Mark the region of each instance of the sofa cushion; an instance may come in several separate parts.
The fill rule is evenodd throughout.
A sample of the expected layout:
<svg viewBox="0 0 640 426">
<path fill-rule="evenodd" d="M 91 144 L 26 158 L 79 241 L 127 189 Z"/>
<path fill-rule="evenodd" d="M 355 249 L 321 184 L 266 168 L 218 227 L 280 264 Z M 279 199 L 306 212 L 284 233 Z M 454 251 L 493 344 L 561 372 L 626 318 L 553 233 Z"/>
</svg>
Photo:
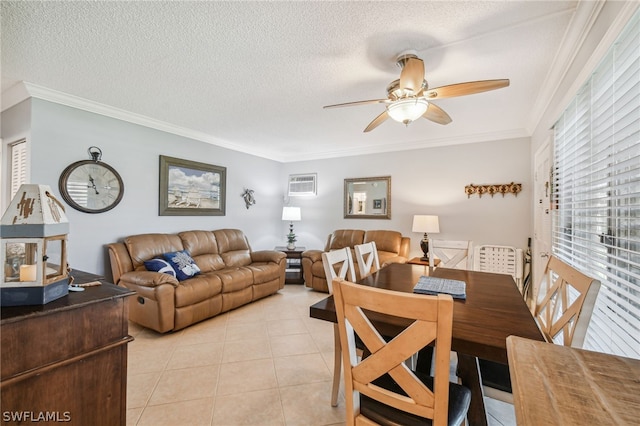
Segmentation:
<svg viewBox="0 0 640 426">
<path fill-rule="evenodd" d="M 181 281 L 188 279 L 200 273 L 200 270 L 187 250 L 180 250 L 182 251 L 164 253 L 163 256 L 173 267 L 176 273 L 176 277 Z"/>
<path fill-rule="evenodd" d="M 365 232 L 364 239 L 364 243 L 375 241 L 378 252 L 387 252 L 392 253 L 397 256 L 400 251 L 402 238 L 402 234 L 400 232 L 387 230 L 374 230 Z"/>
<path fill-rule="evenodd" d="M 161 257 L 164 253 L 178 251 L 184 249 L 182 242 L 178 235 L 172 234 L 142 234 L 125 238 L 124 242 L 131 258 L 134 269 L 145 269 L 143 262 L 152 258 Z"/>
<path fill-rule="evenodd" d="M 365 231 L 361 230 L 345 229 L 347 230 L 338 230 L 334 231 L 329 240 L 327 249 L 324 251 L 329 251 L 339 249 L 346 247 L 350 247 L 352 248 L 356 245 L 364 243 L 364 237 Z"/>
<path fill-rule="evenodd" d="M 279 265 L 271 263 L 253 263 L 245 267 L 252 271 L 254 284 L 260 284 L 278 279 L 281 273 Z"/>
<path fill-rule="evenodd" d="M 208 273 L 206 274 L 200 274 L 188 280 L 183 281 L 175 288 L 175 301 L 176 307 L 183 307 L 193 305 L 207 299 L 214 297 L 222 292 L 222 282 L 220 278 L 213 273 Z"/>
<path fill-rule="evenodd" d="M 253 274 L 251 270 L 245 267 L 241 267 L 239 268 L 229 268 L 222 270 L 212 272 L 208 274 L 214 274 L 218 276 L 222 282 L 222 293 L 230 293 L 242 290 L 250 287 L 253 283 Z"/>
<path fill-rule="evenodd" d="M 218 244 L 218 251 L 227 269 L 228 268 L 239 267 L 248 265 L 252 263 L 251 254 L 251 250 L 247 240 L 244 234 L 241 230 L 233 229 L 223 229 L 213 231 Z"/>
<path fill-rule="evenodd" d="M 143 262 L 145 267 L 149 271 L 159 272 L 167 274 L 177 278 L 176 272 L 171 263 L 170 263 L 164 259 L 158 258 L 154 258 Z"/>
<path fill-rule="evenodd" d="M 191 255 L 202 272 L 209 272 L 226 268 L 224 261 L 218 252 L 218 247 L 215 235 L 212 231 L 207 231 L 197 230 L 195 231 L 189 231 L 178 233 L 181 239 L 184 247 Z"/>
</svg>

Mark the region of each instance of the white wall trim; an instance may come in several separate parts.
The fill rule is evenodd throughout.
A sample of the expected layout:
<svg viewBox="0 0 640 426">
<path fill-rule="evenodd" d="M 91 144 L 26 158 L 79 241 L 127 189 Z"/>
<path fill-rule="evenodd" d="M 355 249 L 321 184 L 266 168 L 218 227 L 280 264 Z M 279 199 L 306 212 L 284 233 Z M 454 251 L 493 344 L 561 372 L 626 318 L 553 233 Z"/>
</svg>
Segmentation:
<svg viewBox="0 0 640 426">
<path fill-rule="evenodd" d="M 571 99 L 573 99 L 578 91 L 584 84 L 609 50 L 626 25 L 640 7 L 640 2 L 631 1 L 624 4 L 621 11 L 615 18 L 598 44 L 589 57 L 589 59 L 582 65 L 580 73 L 576 77 L 571 85 L 564 95 L 561 101 L 555 105 L 551 115 L 558 118 L 566 108 Z"/>
<path fill-rule="evenodd" d="M 543 82 L 538 96 L 534 102 L 530 116 L 530 122 L 528 126 L 530 133 L 537 127 L 545 112 L 549 107 L 563 80 L 564 80 L 580 49 L 588 35 L 604 5 L 604 2 L 580 1 L 576 8 L 567 31 L 564 36 L 560 47 L 557 51 L 550 68 Z"/>
<path fill-rule="evenodd" d="M 217 138 L 205 133 L 186 128 L 114 107 L 44 87 L 27 82 L 20 82 L 3 93 L 3 111 L 30 97 L 36 98 L 90 112 L 124 121 L 184 137 L 212 144 L 218 146 L 272 160 L 280 161 L 268 151 L 261 152 L 249 151 L 241 146 L 222 139 Z"/>
<path fill-rule="evenodd" d="M 293 153 L 289 156 L 275 156 L 269 151 L 248 151 L 245 147 L 217 138 L 205 133 L 182 127 L 79 97 L 26 82 L 22 82 L 13 86 L 3 94 L 3 102 L 6 96 L 7 102 L 2 104 L 3 111 L 30 97 L 36 98 L 109 117 L 154 129 L 233 150 L 284 163 L 289 162 L 315 160 L 399 151 L 473 143 L 527 137 L 532 136 L 524 129 L 514 129 L 505 131 L 482 133 L 460 137 L 442 138 L 434 140 L 426 140 L 410 143 L 370 146 L 344 150 L 336 150 L 319 154 L 308 155 Z"/>
</svg>

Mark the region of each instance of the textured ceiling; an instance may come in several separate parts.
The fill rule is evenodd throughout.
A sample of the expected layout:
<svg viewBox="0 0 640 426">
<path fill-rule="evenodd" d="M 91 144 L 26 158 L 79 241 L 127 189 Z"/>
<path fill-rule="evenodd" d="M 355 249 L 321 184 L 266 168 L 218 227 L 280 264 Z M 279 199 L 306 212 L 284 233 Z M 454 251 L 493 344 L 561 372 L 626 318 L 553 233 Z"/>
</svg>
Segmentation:
<svg viewBox="0 0 640 426">
<path fill-rule="evenodd" d="M 579 2 L 575 1 L 448 1 L 428 2 L 364 1 L 228 2 L 14 2 L 1 1 L 2 93 L 21 81 L 136 114 L 202 135 L 210 142 L 281 161 L 291 161 L 461 143 L 530 135 L 554 86 L 548 77 Z M 472 80 L 510 78 L 510 88 L 434 102 L 447 111 L 454 121 L 445 127 L 423 119 L 406 126 L 389 120 L 370 133 L 362 133 L 367 124 L 383 110 L 382 104 L 324 110 L 322 105 L 386 97 L 386 86 L 401 73 L 394 63 L 397 54 L 414 49 L 423 60 L 430 88 Z"/>
</svg>

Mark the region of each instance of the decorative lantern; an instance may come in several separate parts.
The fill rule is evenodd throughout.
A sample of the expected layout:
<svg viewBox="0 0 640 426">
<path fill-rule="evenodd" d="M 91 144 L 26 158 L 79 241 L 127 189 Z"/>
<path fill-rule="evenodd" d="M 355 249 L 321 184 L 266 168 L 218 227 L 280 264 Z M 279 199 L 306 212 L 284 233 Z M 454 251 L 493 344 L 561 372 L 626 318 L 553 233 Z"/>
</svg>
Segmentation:
<svg viewBox="0 0 640 426">
<path fill-rule="evenodd" d="M 67 264 L 67 237 L 69 225 L 63 206 L 53 195 L 48 185 L 25 184 L 20 187 L 0 221 L 0 265 L 4 265 L 0 287 L 0 306 L 40 305 L 48 303 L 68 294 L 69 278 Z"/>
</svg>

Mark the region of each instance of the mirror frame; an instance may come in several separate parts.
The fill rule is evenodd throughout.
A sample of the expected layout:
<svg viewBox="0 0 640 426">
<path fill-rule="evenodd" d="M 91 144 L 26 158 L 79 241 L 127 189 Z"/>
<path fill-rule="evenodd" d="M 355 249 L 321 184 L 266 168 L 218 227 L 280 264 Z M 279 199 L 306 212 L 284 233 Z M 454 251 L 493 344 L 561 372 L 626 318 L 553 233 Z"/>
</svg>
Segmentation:
<svg viewBox="0 0 640 426">
<path fill-rule="evenodd" d="M 378 177 L 352 178 L 344 179 L 344 218 L 349 219 L 391 219 L 391 176 L 380 176 Z M 373 185 L 382 184 L 386 184 L 386 193 L 384 198 L 371 199 L 371 207 L 373 211 L 379 210 L 372 208 L 376 206 L 372 203 L 380 201 L 382 213 L 376 214 L 375 213 L 367 214 L 366 212 L 361 214 L 350 212 L 351 198 L 353 191 L 353 185 L 357 183 L 367 183 Z"/>
</svg>

